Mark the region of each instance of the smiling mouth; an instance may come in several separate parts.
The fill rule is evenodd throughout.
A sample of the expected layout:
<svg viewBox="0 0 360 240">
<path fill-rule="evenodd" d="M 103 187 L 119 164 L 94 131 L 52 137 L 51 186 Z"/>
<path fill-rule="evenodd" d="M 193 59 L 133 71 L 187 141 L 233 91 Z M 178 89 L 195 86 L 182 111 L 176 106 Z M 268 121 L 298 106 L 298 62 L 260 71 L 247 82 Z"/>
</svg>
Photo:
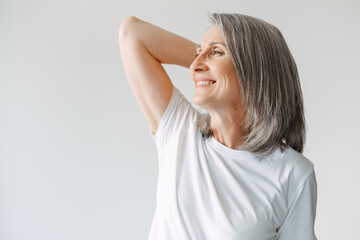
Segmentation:
<svg viewBox="0 0 360 240">
<path fill-rule="evenodd" d="M 207 86 L 215 84 L 216 81 L 212 80 L 206 80 L 202 81 L 196 81 L 196 87 L 201 86 Z"/>
</svg>

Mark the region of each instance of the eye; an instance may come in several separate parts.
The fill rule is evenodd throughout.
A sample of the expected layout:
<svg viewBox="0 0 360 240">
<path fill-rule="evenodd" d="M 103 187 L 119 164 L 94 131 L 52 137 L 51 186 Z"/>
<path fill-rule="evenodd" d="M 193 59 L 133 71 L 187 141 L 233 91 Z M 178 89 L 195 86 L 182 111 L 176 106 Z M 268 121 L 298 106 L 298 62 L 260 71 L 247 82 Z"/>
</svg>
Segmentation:
<svg viewBox="0 0 360 240">
<path fill-rule="evenodd" d="M 212 55 L 224 55 L 224 52 L 220 51 L 221 50 L 210 49 L 209 53 L 207 54 Z M 200 51 L 195 53 L 195 58 L 197 58 L 201 53 Z"/>
<path fill-rule="evenodd" d="M 211 50 L 211 54 L 214 55 L 221 55 L 225 54 L 221 51 L 217 50 L 212 49 L 214 50 Z"/>
</svg>

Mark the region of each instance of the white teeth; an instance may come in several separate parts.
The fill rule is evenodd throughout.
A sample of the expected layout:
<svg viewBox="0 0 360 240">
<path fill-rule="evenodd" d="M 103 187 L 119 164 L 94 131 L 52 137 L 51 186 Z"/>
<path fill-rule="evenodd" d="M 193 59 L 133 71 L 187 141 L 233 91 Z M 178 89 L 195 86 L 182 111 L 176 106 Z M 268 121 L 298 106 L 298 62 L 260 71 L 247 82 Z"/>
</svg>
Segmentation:
<svg viewBox="0 0 360 240">
<path fill-rule="evenodd" d="M 214 83 L 210 81 L 198 81 L 197 84 L 197 86 L 202 85 L 210 85 Z"/>
</svg>

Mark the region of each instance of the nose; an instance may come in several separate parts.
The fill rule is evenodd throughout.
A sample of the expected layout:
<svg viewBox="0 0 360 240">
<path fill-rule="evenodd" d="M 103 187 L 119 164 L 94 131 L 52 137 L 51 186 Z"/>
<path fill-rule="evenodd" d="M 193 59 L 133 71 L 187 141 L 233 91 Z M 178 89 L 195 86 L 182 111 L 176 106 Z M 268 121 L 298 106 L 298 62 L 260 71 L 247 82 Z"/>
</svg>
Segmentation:
<svg viewBox="0 0 360 240">
<path fill-rule="evenodd" d="M 195 59 L 191 65 L 190 66 L 190 70 L 194 71 L 195 72 L 204 71 L 208 70 L 208 65 L 206 63 L 206 54 L 199 54 Z"/>
</svg>

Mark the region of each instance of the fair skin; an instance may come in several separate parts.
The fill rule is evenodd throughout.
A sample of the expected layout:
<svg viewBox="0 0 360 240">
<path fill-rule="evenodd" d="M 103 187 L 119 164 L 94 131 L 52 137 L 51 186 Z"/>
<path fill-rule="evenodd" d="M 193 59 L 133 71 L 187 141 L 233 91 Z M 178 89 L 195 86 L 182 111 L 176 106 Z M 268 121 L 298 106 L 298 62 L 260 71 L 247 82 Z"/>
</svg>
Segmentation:
<svg viewBox="0 0 360 240">
<path fill-rule="evenodd" d="M 212 27 L 204 36 L 200 46 L 189 40 L 134 17 L 126 17 L 119 30 L 119 44 L 125 72 L 131 88 L 154 134 L 156 133 L 162 116 L 170 100 L 173 89 L 172 83 L 161 64 L 176 64 L 190 69 L 192 78 L 194 82 L 202 78 L 210 79 L 216 81 L 214 85 L 196 86 L 193 102 L 209 111 L 212 118 L 211 124 L 216 140 L 231 148 L 241 145 L 240 138 L 243 134 L 240 124 L 241 120 L 239 116 L 244 109 L 241 100 L 236 74 L 229 54 L 224 43 L 224 40 L 217 26 Z M 199 54 L 195 59 L 195 53 Z"/>
<path fill-rule="evenodd" d="M 132 16 L 125 18 L 120 27 L 119 32 L 119 41 L 120 51 L 127 79 L 134 94 L 149 124 L 154 135 L 157 131 L 158 127 L 161 118 L 171 98 L 173 87 L 172 83 L 162 65 L 163 64 L 174 64 L 188 68 L 194 59 L 194 53 L 196 49 L 196 44 L 186 39 Z"/>
<path fill-rule="evenodd" d="M 231 56 L 225 44 L 225 41 L 219 28 L 216 24 L 205 33 L 201 43 L 197 49 L 197 57 L 190 66 L 191 76 L 195 84 L 195 93 L 192 100 L 196 104 L 207 110 L 211 117 L 211 126 L 216 140 L 225 145 L 231 148 L 235 148 L 242 144 L 240 137 L 244 135 L 242 131 L 241 124 L 242 119 L 241 114 L 245 109 L 242 100 L 237 75 L 232 62 Z M 206 85 L 196 85 L 201 80 L 210 80 L 214 84 Z"/>
</svg>

